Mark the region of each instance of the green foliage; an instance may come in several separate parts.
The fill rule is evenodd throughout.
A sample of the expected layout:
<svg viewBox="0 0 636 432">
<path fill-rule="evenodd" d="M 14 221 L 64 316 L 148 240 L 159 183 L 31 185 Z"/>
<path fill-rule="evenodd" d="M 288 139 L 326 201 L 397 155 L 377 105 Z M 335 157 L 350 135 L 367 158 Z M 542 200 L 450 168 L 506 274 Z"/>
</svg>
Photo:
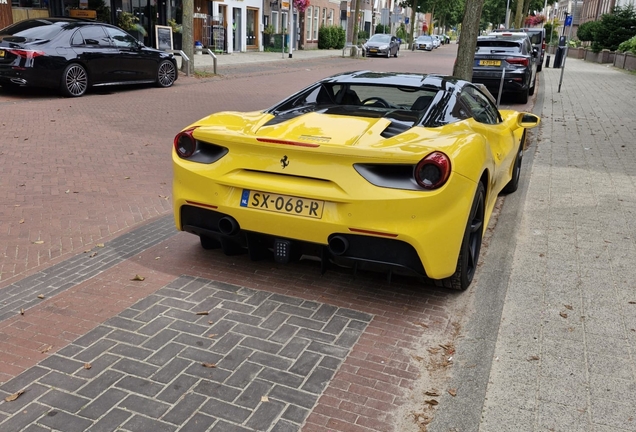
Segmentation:
<svg viewBox="0 0 636 432">
<path fill-rule="evenodd" d="M 369 39 L 369 35 L 368 32 L 364 31 L 359 31 L 358 36 L 358 40 L 367 40 Z"/>
<path fill-rule="evenodd" d="M 96 20 L 102 22 L 111 23 L 111 11 L 110 7 L 105 4 L 104 0 L 88 0 L 88 9 L 95 10 L 97 15 Z"/>
<path fill-rule="evenodd" d="M 134 14 L 127 12 L 119 12 L 118 21 L 118 26 L 124 30 L 129 32 L 132 31 L 138 32 L 145 36 L 147 35 L 147 32 L 143 26 L 139 24 L 139 19 Z"/>
<path fill-rule="evenodd" d="M 374 33 L 381 33 L 390 34 L 390 27 L 387 25 L 377 24 Z"/>
<path fill-rule="evenodd" d="M 264 27 L 263 33 L 267 35 L 271 35 L 275 33 L 275 29 L 274 29 L 273 25 L 268 25 Z"/>
<path fill-rule="evenodd" d="M 346 35 L 345 31 L 342 27 L 338 26 L 323 26 L 319 28 L 318 37 L 318 49 L 329 49 L 331 48 L 340 49 L 344 48 Z"/>
<path fill-rule="evenodd" d="M 601 25 L 601 21 L 589 21 L 579 25 L 577 32 L 577 36 L 581 41 L 590 42 L 594 41 L 595 35 L 597 31 Z"/>
<path fill-rule="evenodd" d="M 616 51 L 621 43 L 630 39 L 631 37 L 636 36 L 636 12 L 633 6 L 630 5 L 626 7 L 615 7 L 611 14 L 605 14 L 601 16 L 600 24 L 594 33 L 592 43 L 592 49 L 597 52 L 603 49 L 608 49 L 611 51 Z"/>
<path fill-rule="evenodd" d="M 403 23 L 397 28 L 396 33 L 396 37 L 404 41 L 405 41 L 407 36 L 407 32 L 406 27 L 404 23 Z"/>
<path fill-rule="evenodd" d="M 182 25 L 177 23 L 175 19 L 173 18 L 169 20 L 168 19 L 168 24 L 172 29 L 173 33 L 182 33 Z"/>
<path fill-rule="evenodd" d="M 546 43 L 552 45 L 556 45 L 558 44 L 558 40 L 559 38 L 558 33 L 555 29 L 555 24 L 556 23 L 548 21 L 544 26 L 544 27 L 546 31 Z"/>
<path fill-rule="evenodd" d="M 626 52 L 630 52 L 634 54 L 636 54 L 636 35 L 628 40 L 621 43 L 618 47 L 618 51 Z"/>
</svg>

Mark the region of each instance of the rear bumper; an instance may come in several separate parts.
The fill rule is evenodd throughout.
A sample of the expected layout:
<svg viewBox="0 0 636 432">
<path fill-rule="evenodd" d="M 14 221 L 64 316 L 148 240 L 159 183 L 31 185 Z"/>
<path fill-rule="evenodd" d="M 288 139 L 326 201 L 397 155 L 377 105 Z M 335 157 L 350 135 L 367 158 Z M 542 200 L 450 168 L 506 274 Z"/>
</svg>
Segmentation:
<svg viewBox="0 0 636 432">
<path fill-rule="evenodd" d="M 10 66 L 2 66 L 0 69 L 0 86 L 4 83 L 34 87 L 55 87 L 55 83 L 52 79 L 52 75 L 57 75 L 52 71 L 48 71 L 29 68 L 22 68 L 18 69 Z M 59 84 L 59 80 L 56 80 L 57 84 Z"/>
<path fill-rule="evenodd" d="M 515 70 L 506 70 L 503 87 L 503 92 L 510 93 L 519 93 L 524 91 L 529 88 L 528 72 Z M 473 73 L 472 82 L 485 85 L 492 94 L 498 94 L 501 81 L 502 72 L 501 69 L 495 70 L 485 70 L 473 69 Z"/>
</svg>

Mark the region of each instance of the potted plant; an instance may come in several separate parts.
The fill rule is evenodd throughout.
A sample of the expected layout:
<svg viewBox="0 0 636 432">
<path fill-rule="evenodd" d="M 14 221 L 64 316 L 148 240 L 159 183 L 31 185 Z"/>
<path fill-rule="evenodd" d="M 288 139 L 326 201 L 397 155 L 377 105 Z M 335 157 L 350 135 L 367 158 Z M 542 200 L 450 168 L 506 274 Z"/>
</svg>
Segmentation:
<svg viewBox="0 0 636 432">
<path fill-rule="evenodd" d="M 143 42 L 143 38 L 148 34 L 145 29 L 139 22 L 139 18 L 131 13 L 121 11 L 118 16 L 118 26 L 130 34 L 138 40 Z"/>
<path fill-rule="evenodd" d="M 177 23 L 175 19 L 173 18 L 168 21 L 168 23 L 172 29 L 173 35 L 173 46 L 175 50 L 181 50 L 182 48 L 182 25 Z"/>
</svg>

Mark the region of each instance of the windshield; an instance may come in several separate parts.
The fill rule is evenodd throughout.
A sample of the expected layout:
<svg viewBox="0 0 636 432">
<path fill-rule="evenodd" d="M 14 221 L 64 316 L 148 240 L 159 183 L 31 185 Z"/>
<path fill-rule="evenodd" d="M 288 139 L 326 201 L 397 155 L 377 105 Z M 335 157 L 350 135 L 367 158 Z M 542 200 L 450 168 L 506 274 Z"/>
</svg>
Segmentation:
<svg viewBox="0 0 636 432">
<path fill-rule="evenodd" d="M 417 38 L 417 41 L 426 42 L 426 41 L 430 41 L 433 39 L 429 36 L 421 36 Z"/>
<path fill-rule="evenodd" d="M 542 32 L 527 32 L 528 36 L 530 37 L 531 43 L 535 45 L 540 44 L 542 44 Z"/>
<path fill-rule="evenodd" d="M 369 42 L 374 42 L 389 43 L 391 39 L 391 36 L 386 34 L 374 34 L 369 40 Z"/>
</svg>

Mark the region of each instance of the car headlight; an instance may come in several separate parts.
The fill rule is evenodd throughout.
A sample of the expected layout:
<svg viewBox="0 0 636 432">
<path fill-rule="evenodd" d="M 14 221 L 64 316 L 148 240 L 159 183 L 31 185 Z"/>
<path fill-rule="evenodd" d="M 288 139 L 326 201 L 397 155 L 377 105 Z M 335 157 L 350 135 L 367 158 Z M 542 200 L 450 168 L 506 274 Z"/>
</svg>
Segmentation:
<svg viewBox="0 0 636 432">
<path fill-rule="evenodd" d="M 383 50 L 388 49 L 388 45 L 381 45 L 379 49 Z"/>
</svg>

